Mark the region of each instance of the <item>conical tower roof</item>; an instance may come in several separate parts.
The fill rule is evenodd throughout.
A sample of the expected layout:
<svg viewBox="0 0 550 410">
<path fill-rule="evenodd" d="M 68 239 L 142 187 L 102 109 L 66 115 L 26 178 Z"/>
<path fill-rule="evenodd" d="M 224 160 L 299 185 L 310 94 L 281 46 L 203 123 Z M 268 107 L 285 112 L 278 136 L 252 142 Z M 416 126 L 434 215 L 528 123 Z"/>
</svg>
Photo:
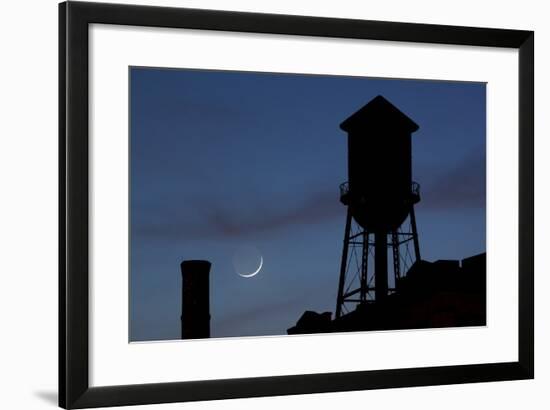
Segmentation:
<svg viewBox="0 0 550 410">
<path fill-rule="evenodd" d="M 381 95 L 379 95 L 349 117 L 340 124 L 340 128 L 348 133 L 358 129 L 363 130 L 373 128 L 399 129 L 411 133 L 416 131 L 419 127 L 417 124 Z"/>
</svg>

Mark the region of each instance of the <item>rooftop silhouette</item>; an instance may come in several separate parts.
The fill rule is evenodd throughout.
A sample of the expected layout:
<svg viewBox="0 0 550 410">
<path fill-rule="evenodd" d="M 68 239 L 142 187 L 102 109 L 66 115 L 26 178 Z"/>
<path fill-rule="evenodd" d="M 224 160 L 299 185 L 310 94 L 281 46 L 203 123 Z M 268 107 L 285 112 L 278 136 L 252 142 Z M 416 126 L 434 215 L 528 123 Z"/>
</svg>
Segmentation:
<svg viewBox="0 0 550 410">
<path fill-rule="evenodd" d="M 421 260 L 414 264 L 406 275 L 398 281 L 395 292 L 387 297 L 383 302 L 357 305 L 356 309 L 336 319 L 332 319 L 331 312 L 317 313 L 308 310 L 303 314 L 296 324 L 287 330 L 287 334 L 329 333 L 336 332 L 412 329 L 470 326 L 486 326 L 486 254 L 484 253 L 461 260 L 440 260 L 433 262 Z"/>
</svg>

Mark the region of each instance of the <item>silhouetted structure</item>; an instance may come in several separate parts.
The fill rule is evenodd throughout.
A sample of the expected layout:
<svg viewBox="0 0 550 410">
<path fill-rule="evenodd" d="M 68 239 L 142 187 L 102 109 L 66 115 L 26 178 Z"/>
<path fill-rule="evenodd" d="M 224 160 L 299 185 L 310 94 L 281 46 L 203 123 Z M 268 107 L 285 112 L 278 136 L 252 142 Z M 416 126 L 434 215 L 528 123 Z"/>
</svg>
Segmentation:
<svg viewBox="0 0 550 410">
<path fill-rule="evenodd" d="M 329 312 L 318 314 L 307 310 L 295 325 L 287 330 L 287 334 L 300 334 L 380 330 L 411 329 L 469 326 L 486 326 L 486 254 L 484 253 L 461 260 L 440 260 L 433 262 L 419 260 L 411 268 L 406 275 L 398 280 L 395 293 L 390 294 L 383 301 L 367 304 L 358 304 L 356 309 L 331 321 Z"/>
<path fill-rule="evenodd" d="M 210 319 L 209 296 L 209 274 L 211 266 L 210 262 L 202 260 L 189 260 L 181 262 L 182 284 L 182 303 L 181 326 L 181 339 L 189 339 L 210 338 Z"/>
<path fill-rule="evenodd" d="M 327 333 L 332 331 L 332 325 L 331 320 L 332 312 L 325 312 L 320 314 L 312 311 L 305 311 L 295 326 L 287 330 L 287 334 L 296 334 L 319 333 Z"/>
<path fill-rule="evenodd" d="M 286 330 L 288 334 L 297 334 L 471 326 L 482 326 L 486 324 L 486 253 L 480 254 L 461 260 L 440 260 L 433 262 L 421 260 L 414 209 L 414 205 L 420 201 L 419 186 L 412 178 L 411 134 L 419 129 L 417 125 L 382 96 L 378 96 L 340 124 L 340 128 L 348 133 L 348 181 L 341 185 L 340 201 L 347 206 L 347 213 L 335 316 L 332 320 L 330 312 L 318 313 L 307 310 L 294 326 Z M 388 247 L 393 251 L 393 289 L 388 286 Z M 408 230 L 402 228 L 408 216 L 409 222 Z M 403 257 L 402 248 L 406 249 L 409 260 Z M 411 257 L 408 245 L 412 242 L 413 250 Z M 374 263 L 368 256 L 374 254 Z M 347 308 L 354 303 L 354 309 Z"/>
<path fill-rule="evenodd" d="M 388 247 L 392 247 L 394 283 L 401 277 L 403 259 L 400 254 L 400 247 L 413 240 L 414 248 L 414 262 L 420 260 L 420 251 L 414 211 L 414 205 L 420 201 L 419 186 L 412 178 L 411 134 L 420 127 L 382 96 L 378 96 L 341 123 L 340 128 L 348 133 L 348 181 L 340 186 L 342 203 L 347 206 L 347 213 L 335 317 L 340 318 L 347 303 L 364 305 L 371 301 L 381 302 L 396 289 L 388 288 Z M 350 250 L 356 252 L 358 248 L 360 255 L 356 264 L 350 260 Z M 374 253 L 374 272 L 369 272 L 369 256 Z M 409 215 L 411 227 L 405 231 L 400 228 Z M 354 287 L 347 280 L 356 276 L 360 279 L 358 286 Z M 355 276 L 349 271 L 356 267 L 357 271 Z M 356 229 L 352 229 L 352 224 L 359 225 Z"/>
</svg>

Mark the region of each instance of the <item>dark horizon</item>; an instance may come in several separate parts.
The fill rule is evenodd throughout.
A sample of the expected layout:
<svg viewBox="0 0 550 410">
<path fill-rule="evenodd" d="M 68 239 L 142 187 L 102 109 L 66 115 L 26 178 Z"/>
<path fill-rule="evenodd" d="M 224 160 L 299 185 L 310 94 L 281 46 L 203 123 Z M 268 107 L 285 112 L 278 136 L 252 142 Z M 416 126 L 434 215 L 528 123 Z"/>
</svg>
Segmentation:
<svg viewBox="0 0 550 410">
<path fill-rule="evenodd" d="M 180 262 L 185 259 L 205 259 L 211 261 L 211 337 L 283 335 L 305 310 L 334 311 L 345 211 L 338 199 L 338 185 L 347 180 L 347 150 L 345 134 L 338 127 L 339 123 L 378 94 L 383 94 L 421 127 L 412 137 L 413 179 L 421 184 L 422 200 L 416 209 L 423 260 L 459 259 L 485 252 L 485 84 L 347 77 L 142 68 L 131 68 L 131 204 L 130 339 L 134 341 L 178 339 L 180 330 Z M 243 278 L 236 273 L 235 254 L 246 248 L 253 248 L 263 257 L 263 269 L 253 278 Z M 256 261 L 238 261 L 248 272 Z"/>
</svg>

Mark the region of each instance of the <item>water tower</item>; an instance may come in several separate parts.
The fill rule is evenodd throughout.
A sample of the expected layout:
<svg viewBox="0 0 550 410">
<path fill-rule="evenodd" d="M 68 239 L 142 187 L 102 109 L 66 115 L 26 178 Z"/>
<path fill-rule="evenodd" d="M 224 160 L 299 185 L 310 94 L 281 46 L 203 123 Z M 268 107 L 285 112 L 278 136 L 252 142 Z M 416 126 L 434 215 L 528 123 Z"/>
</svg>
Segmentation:
<svg viewBox="0 0 550 410">
<path fill-rule="evenodd" d="M 412 181 L 412 167 L 411 134 L 418 130 L 419 126 L 382 96 L 377 96 L 339 125 L 348 135 L 348 181 L 340 185 L 340 200 L 347 208 L 347 214 L 337 299 L 336 319 L 348 310 L 350 304 L 359 305 L 383 301 L 395 288 L 395 284 L 405 268 L 421 258 L 413 204 L 420 202 L 419 185 Z M 393 286 L 389 286 L 388 248 L 392 248 Z M 410 251 L 409 245 L 412 241 L 414 250 Z M 408 218 L 409 225 L 404 224 Z"/>
</svg>

